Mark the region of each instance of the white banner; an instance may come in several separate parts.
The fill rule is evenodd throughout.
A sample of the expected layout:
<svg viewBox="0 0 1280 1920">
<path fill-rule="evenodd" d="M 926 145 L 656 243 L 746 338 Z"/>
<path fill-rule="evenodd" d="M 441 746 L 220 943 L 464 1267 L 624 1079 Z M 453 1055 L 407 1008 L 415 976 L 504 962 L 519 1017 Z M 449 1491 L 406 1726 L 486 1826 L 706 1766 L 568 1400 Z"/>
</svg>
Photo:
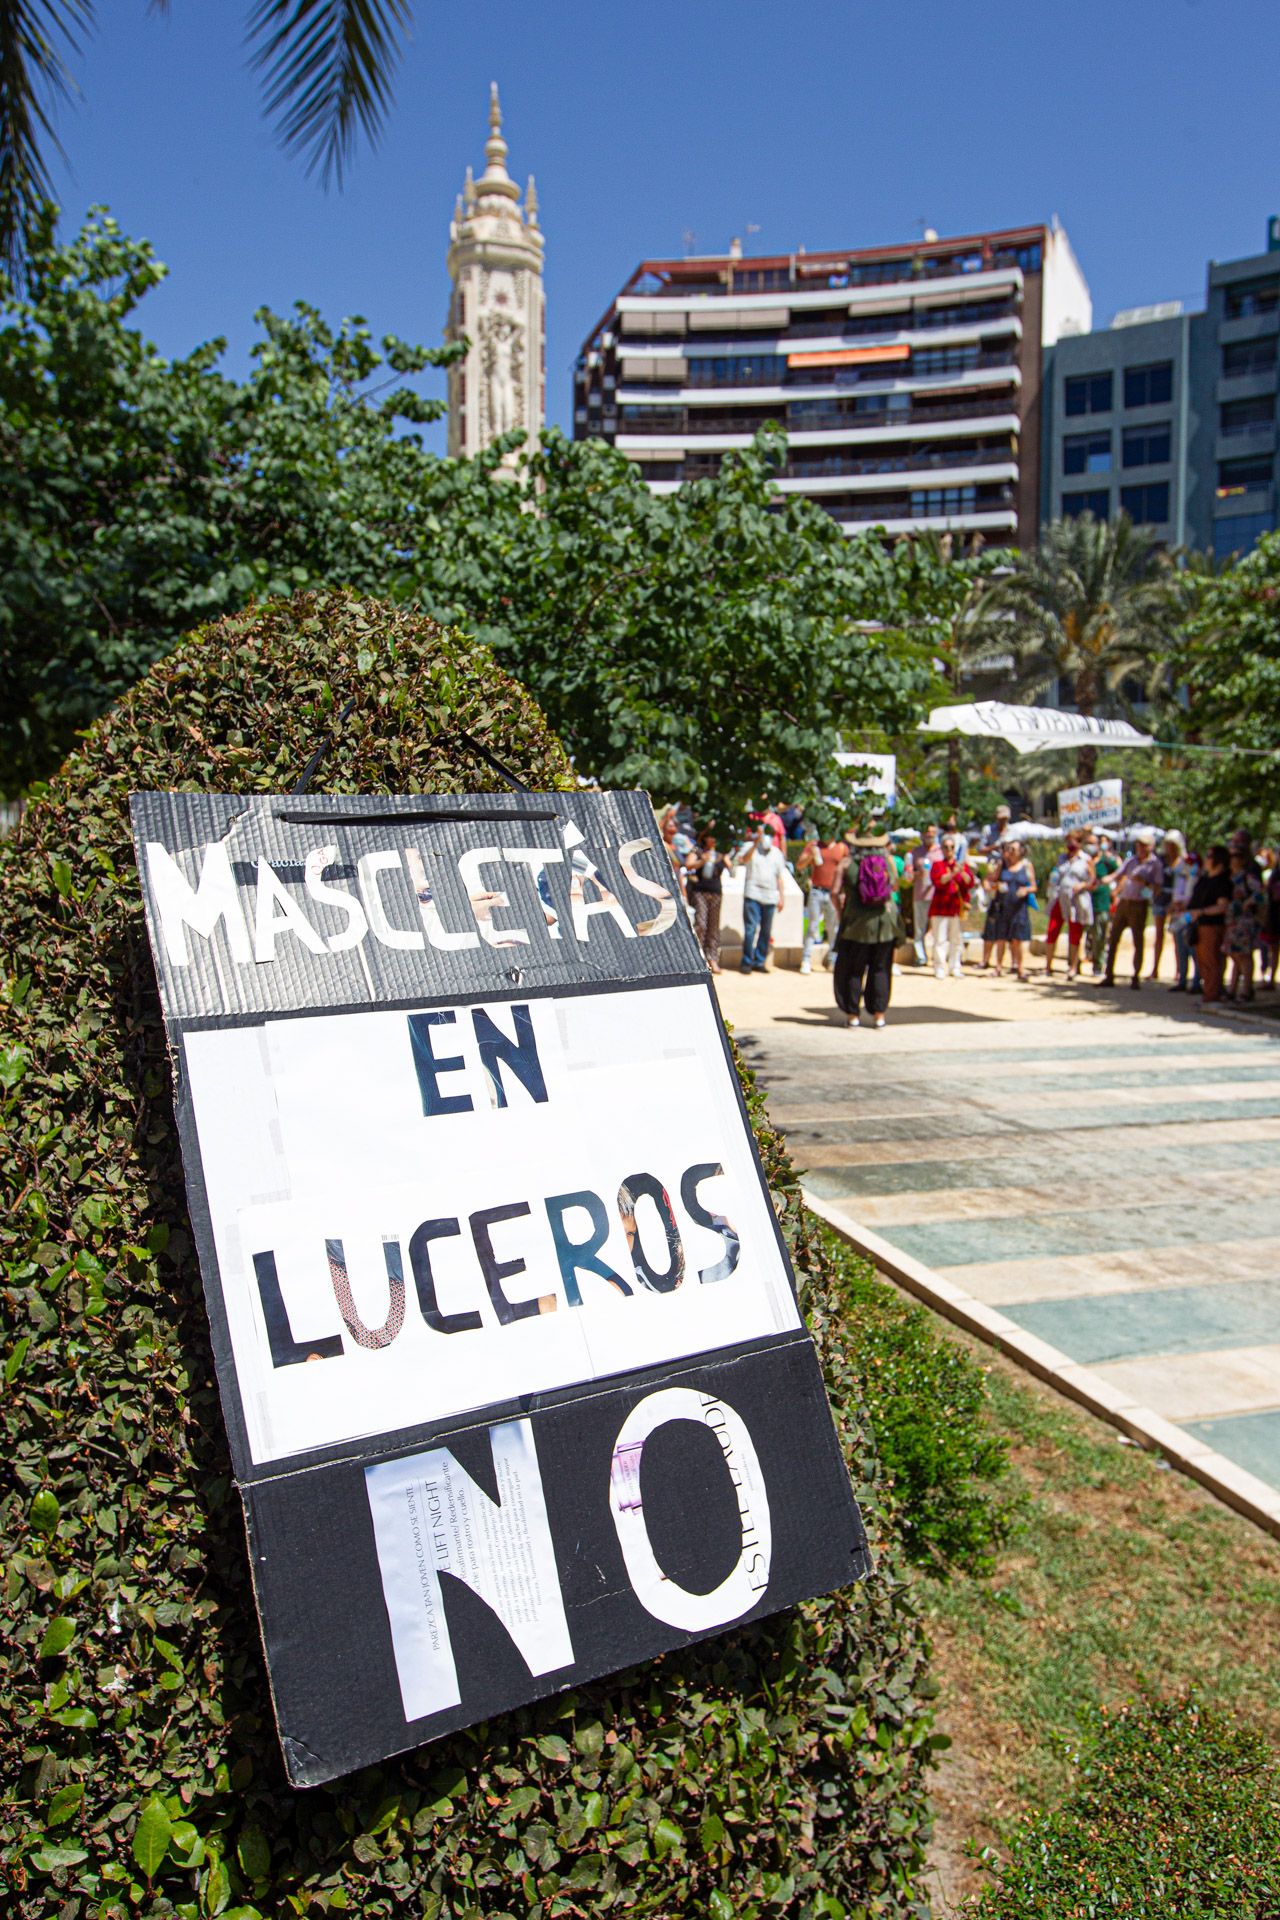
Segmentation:
<svg viewBox="0 0 1280 1920">
<path fill-rule="evenodd" d="M 1119 827 L 1123 818 L 1123 782 L 1117 777 L 1063 790 L 1058 793 L 1059 820 L 1063 830 L 1093 828 Z"/>
</svg>

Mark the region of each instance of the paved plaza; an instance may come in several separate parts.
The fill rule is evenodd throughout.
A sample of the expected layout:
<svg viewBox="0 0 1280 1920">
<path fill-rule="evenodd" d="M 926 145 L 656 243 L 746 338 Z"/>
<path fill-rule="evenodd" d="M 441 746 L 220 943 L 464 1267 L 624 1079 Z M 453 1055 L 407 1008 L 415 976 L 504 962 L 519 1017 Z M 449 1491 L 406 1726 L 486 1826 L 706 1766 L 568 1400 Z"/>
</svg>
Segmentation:
<svg viewBox="0 0 1280 1920">
<path fill-rule="evenodd" d="M 1159 984 L 1134 992 L 977 977 L 939 982 L 923 970 L 902 970 L 886 1030 L 848 1032 L 832 1007 L 830 974 L 723 975 L 720 999 L 816 1204 L 830 1219 L 899 1255 L 909 1285 L 919 1271 L 936 1277 L 938 1300 L 973 1303 L 954 1317 L 996 1336 L 1011 1324 L 1038 1370 L 1080 1384 L 1107 1411 L 1146 1410 L 1152 1418 L 1119 1423 L 1209 1467 L 1201 1476 L 1280 1511 L 1280 1025 L 1206 1012 Z"/>
</svg>

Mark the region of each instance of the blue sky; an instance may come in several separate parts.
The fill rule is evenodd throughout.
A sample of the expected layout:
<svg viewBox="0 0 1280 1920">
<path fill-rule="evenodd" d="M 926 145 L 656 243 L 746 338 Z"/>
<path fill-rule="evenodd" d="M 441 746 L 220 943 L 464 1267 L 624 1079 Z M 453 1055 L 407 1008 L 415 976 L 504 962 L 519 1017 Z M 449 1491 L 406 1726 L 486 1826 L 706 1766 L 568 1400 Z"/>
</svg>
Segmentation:
<svg viewBox="0 0 1280 1920">
<path fill-rule="evenodd" d="M 57 114 L 68 163 L 53 170 L 68 222 L 105 201 L 128 232 L 150 238 L 172 277 L 143 307 L 145 330 L 170 354 L 225 334 L 230 371 L 244 370 L 254 307 L 309 299 L 332 318 L 359 311 L 381 332 L 437 343 L 447 305 L 446 228 L 467 162 L 481 168 L 489 80 L 500 81 L 514 175 L 537 174 L 547 246 L 549 418 L 568 424 L 574 352 L 641 257 L 723 249 L 735 233 L 760 252 L 897 243 L 932 225 L 943 235 L 1062 217 L 1093 293 L 1096 325 L 1121 307 L 1169 297 L 1200 303 L 1206 262 L 1263 250 L 1267 214 L 1280 209 L 1276 106 L 1280 19 L 1278 0 L 908 0 L 894 7 L 855 0 L 645 0 L 642 6 L 503 0 L 448 8 L 418 0 L 416 32 L 399 73 L 396 105 L 380 147 L 360 152 L 343 192 L 326 192 L 274 146 L 245 57 L 241 0 L 174 0 L 170 19 L 155 19 L 143 0 L 99 0 L 100 30 L 75 64 L 84 99 Z"/>
</svg>

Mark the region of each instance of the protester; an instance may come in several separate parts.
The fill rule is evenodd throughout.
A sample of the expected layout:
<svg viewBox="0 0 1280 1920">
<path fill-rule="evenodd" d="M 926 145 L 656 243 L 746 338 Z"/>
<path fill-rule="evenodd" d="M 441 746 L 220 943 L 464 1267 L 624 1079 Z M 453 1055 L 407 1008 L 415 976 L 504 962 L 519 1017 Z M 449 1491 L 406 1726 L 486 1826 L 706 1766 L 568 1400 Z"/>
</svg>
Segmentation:
<svg viewBox="0 0 1280 1920">
<path fill-rule="evenodd" d="M 730 857 L 718 852 L 715 832 L 708 830 L 700 834 L 697 848 L 686 857 L 686 880 L 688 895 L 694 907 L 694 932 L 711 973 L 720 974 L 720 924 L 723 876 L 731 867 Z"/>
<path fill-rule="evenodd" d="M 902 916 L 894 888 L 894 870 L 885 834 L 867 834 L 856 838 L 852 855 L 839 873 L 836 892 L 839 920 L 834 977 L 834 997 L 850 1029 L 859 1026 L 859 1006 L 865 989 L 866 1006 L 876 1029 L 884 1028 L 892 989 L 894 947 L 904 934 Z"/>
<path fill-rule="evenodd" d="M 1266 897 L 1266 933 L 1268 984 L 1274 988 L 1276 982 L 1277 964 L 1280 959 L 1280 860 L 1274 859 L 1265 881 Z"/>
<path fill-rule="evenodd" d="M 1004 844 L 1011 820 L 1011 810 L 1007 804 L 1002 803 L 995 809 L 995 817 L 982 832 L 979 845 L 981 851 L 997 852 Z"/>
<path fill-rule="evenodd" d="M 934 862 L 931 872 L 932 890 L 929 917 L 929 938 L 935 975 L 939 979 L 945 978 L 949 969 L 953 977 L 962 977 L 963 922 L 976 881 L 975 875 L 962 858 L 958 857 L 956 837 L 949 830 L 942 838 L 941 857 Z"/>
<path fill-rule="evenodd" d="M 1191 991 L 1200 992 L 1200 973 L 1196 949 L 1194 925 L 1189 914 L 1191 897 L 1200 873 L 1200 864 L 1195 852 L 1188 852 L 1175 865 L 1170 898 L 1169 919 L 1174 948 L 1176 979 L 1170 991 L 1183 992 L 1188 991 L 1188 971 L 1191 973 Z"/>
<path fill-rule="evenodd" d="M 739 858 L 744 867 L 743 944 L 740 971 L 745 974 L 766 971 L 774 914 L 783 906 L 785 862 L 782 852 L 774 842 L 766 818 L 757 820 Z"/>
<path fill-rule="evenodd" d="M 1185 859 L 1186 851 L 1185 841 L 1180 831 L 1172 829 L 1165 834 L 1160 853 L 1162 879 L 1153 896 L 1152 907 L 1154 934 L 1152 963 L 1149 978 L 1153 981 L 1157 979 L 1164 943 L 1167 923 L 1173 907 L 1174 883 L 1179 864 Z"/>
<path fill-rule="evenodd" d="M 767 795 L 761 795 L 758 812 L 751 816 L 753 822 L 760 821 L 767 827 L 777 849 L 785 855 L 787 834 L 782 817 L 772 805 Z"/>
<path fill-rule="evenodd" d="M 1190 895 L 1189 915 L 1195 931 L 1196 947 L 1204 1006 L 1215 1005 L 1220 1002 L 1223 972 L 1223 947 L 1227 902 L 1231 895 L 1232 883 L 1228 870 L 1229 856 L 1226 846 L 1212 845 L 1206 854 L 1204 868 Z"/>
<path fill-rule="evenodd" d="M 1065 924 L 1068 937 L 1067 981 L 1077 980 L 1080 970 L 1080 948 L 1084 929 L 1093 925 L 1093 888 L 1096 872 L 1094 861 L 1084 846 L 1084 835 L 1073 828 L 1067 833 L 1064 852 L 1054 869 L 1050 882 L 1051 907 L 1046 934 L 1046 977 L 1052 976 L 1057 943 Z"/>
<path fill-rule="evenodd" d="M 1095 845 L 1088 847 L 1094 865 L 1095 882 L 1092 894 L 1093 922 L 1090 934 L 1090 961 L 1092 973 L 1096 976 L 1103 972 L 1108 941 L 1112 895 L 1107 881 L 1120 867 L 1111 836 L 1103 831 L 1096 835 Z"/>
<path fill-rule="evenodd" d="M 1134 956 L 1133 990 L 1140 989 L 1144 954 L 1145 934 L 1150 901 L 1162 878 L 1163 868 L 1154 854 L 1155 836 L 1150 829 L 1140 829 L 1134 836 L 1134 851 L 1107 883 L 1115 897 L 1103 984 L 1110 987 L 1115 985 L 1115 970 L 1120 942 L 1126 929 L 1131 933 Z"/>
<path fill-rule="evenodd" d="M 1249 836 L 1239 830 L 1232 838 L 1229 850 L 1229 873 L 1231 888 L 1226 904 L 1223 955 L 1232 964 L 1228 998 L 1250 1003 L 1254 998 L 1254 963 L 1265 911 L 1265 897 L 1258 867 L 1252 857 Z"/>
<path fill-rule="evenodd" d="M 1013 970 L 1019 979 L 1027 979 L 1023 958 L 1031 937 L 1031 896 L 1036 890 L 1036 873 L 1019 839 L 1009 839 L 1002 848 L 983 930 L 983 941 L 996 949 L 996 980 L 1001 974 L 1007 949 L 1013 957 Z M 988 964 L 983 948 L 983 969 Z"/>
<path fill-rule="evenodd" d="M 794 801 L 791 805 L 781 810 L 781 818 L 786 839 L 793 840 L 801 837 L 804 822 L 805 810 L 802 802 Z"/>
<path fill-rule="evenodd" d="M 797 873 L 809 871 L 812 876 L 806 911 L 805 929 L 800 972 L 806 974 L 812 972 L 811 953 L 816 941 L 825 939 L 827 946 L 824 965 L 833 968 L 839 918 L 834 896 L 840 874 L 849 856 L 849 845 L 838 834 L 823 842 L 814 839 L 806 843 L 796 861 Z"/>
<path fill-rule="evenodd" d="M 960 863 L 964 863 L 967 857 L 968 841 L 964 833 L 960 830 L 954 809 L 949 815 L 945 824 L 945 831 L 952 836 L 955 844 L 956 858 Z"/>
<path fill-rule="evenodd" d="M 930 901 L 932 897 L 932 868 L 939 849 L 939 828 L 935 825 L 929 825 L 924 828 L 920 845 L 916 848 L 913 863 L 912 898 L 912 928 L 916 963 L 922 967 L 927 964 L 925 942 L 928 930 Z"/>
</svg>

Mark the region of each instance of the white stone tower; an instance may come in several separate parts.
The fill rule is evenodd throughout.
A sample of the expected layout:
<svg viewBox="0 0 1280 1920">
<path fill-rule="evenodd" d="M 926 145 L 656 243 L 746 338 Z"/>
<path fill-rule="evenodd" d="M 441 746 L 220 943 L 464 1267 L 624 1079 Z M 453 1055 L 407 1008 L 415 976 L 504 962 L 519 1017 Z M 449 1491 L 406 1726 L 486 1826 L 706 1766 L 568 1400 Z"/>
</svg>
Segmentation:
<svg viewBox="0 0 1280 1920">
<path fill-rule="evenodd" d="M 469 167 L 451 226 L 447 267 L 453 284 L 445 339 L 470 342 L 466 357 L 450 368 L 448 378 L 448 449 L 451 456 L 472 456 L 503 433 L 522 427 L 533 441 L 544 426 L 545 324 L 542 278 L 544 242 L 538 223 L 538 203 L 532 175 L 521 207 L 519 187 L 508 177 L 497 84 L 492 84 L 485 169 L 476 182 Z"/>
</svg>

